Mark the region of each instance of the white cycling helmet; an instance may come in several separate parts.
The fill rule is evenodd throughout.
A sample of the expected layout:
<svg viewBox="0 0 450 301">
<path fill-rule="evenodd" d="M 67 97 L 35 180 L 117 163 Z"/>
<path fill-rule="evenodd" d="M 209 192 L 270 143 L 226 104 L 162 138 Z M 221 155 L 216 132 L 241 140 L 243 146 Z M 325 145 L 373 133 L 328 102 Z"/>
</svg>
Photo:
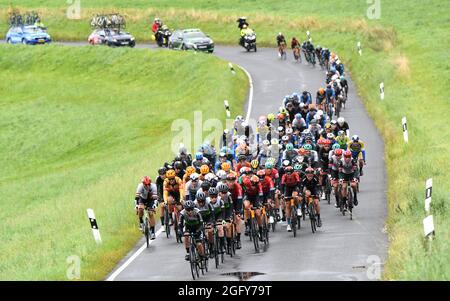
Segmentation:
<svg viewBox="0 0 450 301">
<path fill-rule="evenodd" d="M 214 180 L 216 177 L 213 173 L 208 173 L 207 175 L 206 173 L 205 180 L 210 181 Z"/>
<path fill-rule="evenodd" d="M 227 175 L 227 173 L 223 170 L 219 170 L 217 173 L 217 177 L 221 180 L 225 180 Z"/>
<path fill-rule="evenodd" d="M 345 121 L 344 117 L 340 117 L 337 119 L 337 123 L 342 126 L 343 125 Z"/>
<path fill-rule="evenodd" d="M 359 140 L 359 136 L 357 135 L 353 135 L 351 139 L 353 140 L 351 141 L 358 142 Z"/>
<path fill-rule="evenodd" d="M 273 145 L 277 145 L 279 142 L 277 138 L 272 138 L 271 141 L 272 146 Z"/>
<path fill-rule="evenodd" d="M 199 179 L 199 174 L 198 173 L 194 173 L 190 175 L 190 180 L 194 181 Z"/>
<path fill-rule="evenodd" d="M 293 132 L 292 128 L 287 128 L 286 130 L 286 134 L 292 134 Z"/>
<path fill-rule="evenodd" d="M 333 133 L 328 133 L 327 135 L 327 139 L 333 140 L 335 137 Z"/>
<path fill-rule="evenodd" d="M 265 139 L 267 140 L 263 140 L 262 144 L 267 146 L 271 144 L 270 143 L 269 140 Z"/>
</svg>

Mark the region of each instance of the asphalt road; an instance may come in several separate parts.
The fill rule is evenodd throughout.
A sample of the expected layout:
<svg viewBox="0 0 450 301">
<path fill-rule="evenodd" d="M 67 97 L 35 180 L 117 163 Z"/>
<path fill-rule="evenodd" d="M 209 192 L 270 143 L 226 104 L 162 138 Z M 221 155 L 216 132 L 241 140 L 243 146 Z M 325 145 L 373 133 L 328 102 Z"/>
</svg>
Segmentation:
<svg viewBox="0 0 450 301">
<path fill-rule="evenodd" d="M 383 141 L 358 96 L 347 70 L 349 82 L 349 91 L 347 107 L 342 113 L 350 125 L 350 135 L 358 134 L 366 145 L 367 164 L 360 184 L 359 205 L 354 209 L 353 220 L 343 216 L 333 206 L 321 201 L 321 217 L 324 225 L 313 235 L 307 224 L 303 224 L 295 239 L 292 234 L 287 232 L 285 224 L 278 224 L 276 232 L 270 234 L 270 245 L 256 254 L 248 237 L 242 236 L 242 247 L 233 258 L 226 256 L 224 263 L 216 270 L 211 260 L 207 275 L 201 276 L 200 280 L 347 280 L 376 280 L 377 269 L 382 270 L 387 253 L 388 242 L 387 236 L 383 230 L 387 212 L 386 187 Z M 295 63 L 290 52 L 286 61 L 279 60 L 275 49 L 259 48 L 257 53 L 252 52 L 248 53 L 242 48 L 216 46 L 215 55 L 245 68 L 252 76 L 254 88 L 254 95 L 251 118 L 257 119 L 261 115 L 277 111 L 284 95 L 302 91 L 306 89 L 312 93 L 324 84 L 325 72 L 317 66 L 315 68 L 305 63 Z M 108 280 L 192 280 L 189 264 L 184 259 L 185 251 L 183 246 L 176 243 L 175 238 L 167 239 L 163 232 L 151 245 L 137 253 L 145 241 L 140 241 L 107 277 Z M 83 42 L 64 43 L 75 46 L 87 44 Z M 148 45 L 138 45 L 139 48 L 155 48 Z"/>
<path fill-rule="evenodd" d="M 305 223 L 295 239 L 286 229 L 286 224 L 278 224 L 276 232 L 270 234 L 270 245 L 256 254 L 248 237 L 242 236 L 243 246 L 232 259 L 228 255 L 217 270 L 210 260 L 210 271 L 199 280 L 376 280 L 377 268 L 381 273 L 386 256 L 388 244 L 387 237 L 383 230 L 387 211 L 385 189 L 386 185 L 383 152 L 383 142 L 377 130 L 365 110 L 350 78 L 349 83 L 349 100 L 343 114 L 350 126 L 350 134 L 358 134 L 366 145 L 367 164 L 361 182 L 358 206 L 354 210 L 353 220 L 343 216 L 333 206 L 320 201 L 323 224 L 314 235 Z M 286 61 L 281 61 L 278 57 L 275 49 L 259 48 L 257 53 L 247 53 L 243 48 L 218 46 L 215 52 L 217 56 L 245 68 L 252 76 L 254 88 L 254 95 L 251 118 L 257 119 L 261 115 L 277 111 L 284 96 L 295 91 L 300 92 L 304 90 L 315 91 L 324 84 L 325 72 L 320 67 L 294 62 L 290 52 Z M 192 280 L 188 263 L 184 259 L 185 250 L 183 246 L 176 243 L 174 238 L 167 239 L 164 232 L 118 274 L 110 274 L 108 279 L 121 280 Z M 143 245 L 143 240 L 118 264 L 118 268 Z"/>
</svg>

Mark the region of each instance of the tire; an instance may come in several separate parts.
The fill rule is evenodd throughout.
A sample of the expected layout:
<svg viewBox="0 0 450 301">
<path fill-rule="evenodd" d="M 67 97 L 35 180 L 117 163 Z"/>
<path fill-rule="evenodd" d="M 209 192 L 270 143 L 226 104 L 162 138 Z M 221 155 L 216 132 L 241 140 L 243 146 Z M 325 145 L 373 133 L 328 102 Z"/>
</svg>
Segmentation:
<svg viewBox="0 0 450 301">
<path fill-rule="evenodd" d="M 316 215 L 313 204 L 312 202 L 309 206 L 310 217 L 311 227 L 312 233 L 315 233 L 316 229 Z"/>
<path fill-rule="evenodd" d="M 134 40 L 133 43 L 132 41 L 129 45 L 129 47 L 134 48 L 136 44 Z"/>
<path fill-rule="evenodd" d="M 27 43 L 25 39 L 22 39 L 21 43 L 25 45 L 27 45 Z"/>
<path fill-rule="evenodd" d="M 251 234 L 255 249 L 255 252 L 258 253 L 259 253 L 259 242 L 258 233 L 256 229 L 256 220 L 253 218 L 251 221 Z"/>
<path fill-rule="evenodd" d="M 348 211 L 349 209 L 350 220 L 352 220 L 352 216 L 353 200 L 353 193 L 351 187 L 348 191 Z"/>
<path fill-rule="evenodd" d="M 196 260 L 196 256 L 195 245 L 193 245 L 193 241 L 191 238 L 191 243 L 189 251 L 190 259 L 190 263 L 191 273 L 194 281 L 196 278 L 196 271 L 197 267 Z"/>
<path fill-rule="evenodd" d="M 171 228 L 169 224 L 169 219 L 168 208 L 169 207 L 165 208 L 164 217 L 165 225 L 166 237 L 169 238 L 170 238 L 170 228 Z"/>
<path fill-rule="evenodd" d="M 296 237 L 297 227 L 297 215 L 295 211 L 297 209 L 295 209 L 291 207 L 291 227 L 293 234 L 294 237 Z"/>
<path fill-rule="evenodd" d="M 216 269 L 218 269 L 219 265 L 219 256 L 218 249 L 219 245 L 218 236 L 217 232 L 215 233 L 214 234 L 214 245 L 213 250 L 214 254 L 215 262 Z"/>
<path fill-rule="evenodd" d="M 12 42 L 10 38 L 8 38 L 6 42 L 8 43 L 6 44 L 10 44 L 11 46 Z"/>
<path fill-rule="evenodd" d="M 183 45 L 182 43 L 181 50 L 187 50 L 187 49 L 184 43 Z"/>
<path fill-rule="evenodd" d="M 149 227 L 148 220 L 149 219 L 145 218 L 144 223 L 144 232 L 146 240 L 146 245 L 148 249 L 149 246 L 149 240 L 150 232 Z"/>
</svg>

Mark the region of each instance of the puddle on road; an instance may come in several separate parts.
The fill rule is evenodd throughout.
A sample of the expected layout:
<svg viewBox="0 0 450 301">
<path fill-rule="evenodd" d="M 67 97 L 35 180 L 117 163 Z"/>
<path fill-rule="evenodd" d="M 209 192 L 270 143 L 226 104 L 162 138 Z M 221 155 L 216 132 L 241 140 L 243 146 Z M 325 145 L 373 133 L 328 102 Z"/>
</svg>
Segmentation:
<svg viewBox="0 0 450 301">
<path fill-rule="evenodd" d="M 241 281 L 245 281 L 254 276 L 263 275 L 265 275 L 265 273 L 255 272 L 232 272 L 228 273 L 223 273 L 219 275 L 226 276 L 234 276 L 238 278 L 240 282 Z"/>
</svg>

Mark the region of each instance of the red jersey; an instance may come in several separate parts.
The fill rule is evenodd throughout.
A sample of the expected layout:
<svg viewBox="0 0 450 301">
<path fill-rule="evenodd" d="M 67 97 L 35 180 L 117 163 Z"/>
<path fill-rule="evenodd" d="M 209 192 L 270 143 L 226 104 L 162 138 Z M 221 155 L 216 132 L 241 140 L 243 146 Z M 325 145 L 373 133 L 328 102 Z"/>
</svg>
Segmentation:
<svg viewBox="0 0 450 301">
<path fill-rule="evenodd" d="M 152 28 L 153 33 L 156 33 L 159 27 L 160 26 L 156 23 L 153 23 Z"/>
<path fill-rule="evenodd" d="M 237 200 L 238 198 L 242 198 L 242 189 L 241 185 L 240 185 L 236 182 L 235 182 L 231 184 L 227 183 L 229 190 L 230 194 L 231 193 L 233 200 Z"/>
<path fill-rule="evenodd" d="M 268 176 L 274 181 L 279 178 L 279 174 L 277 169 L 273 168 L 272 169 L 268 169 L 264 170 L 266 171 L 266 176 Z M 270 171 L 270 174 L 267 172 Z"/>
<path fill-rule="evenodd" d="M 296 186 L 300 184 L 300 178 L 298 173 L 296 172 L 291 173 L 293 174 L 284 174 L 282 177 L 281 183 L 283 186 L 283 184 L 289 187 L 291 187 Z"/>
<path fill-rule="evenodd" d="M 256 184 L 258 185 L 253 185 L 248 177 L 247 177 L 243 179 L 243 185 L 245 188 L 245 193 L 249 196 L 254 197 L 259 195 L 260 196 L 264 195 L 263 194 L 262 186 L 261 183 Z"/>
<path fill-rule="evenodd" d="M 264 195 L 269 194 L 270 191 L 274 190 L 274 182 L 270 176 L 265 176 L 263 180 L 260 180 L 260 181 Z"/>
<path fill-rule="evenodd" d="M 237 163 L 235 166 L 235 171 L 238 175 L 239 177 L 240 173 L 240 169 L 243 167 L 247 167 L 251 168 L 251 164 L 247 161 L 244 161 L 244 163 Z"/>
</svg>

